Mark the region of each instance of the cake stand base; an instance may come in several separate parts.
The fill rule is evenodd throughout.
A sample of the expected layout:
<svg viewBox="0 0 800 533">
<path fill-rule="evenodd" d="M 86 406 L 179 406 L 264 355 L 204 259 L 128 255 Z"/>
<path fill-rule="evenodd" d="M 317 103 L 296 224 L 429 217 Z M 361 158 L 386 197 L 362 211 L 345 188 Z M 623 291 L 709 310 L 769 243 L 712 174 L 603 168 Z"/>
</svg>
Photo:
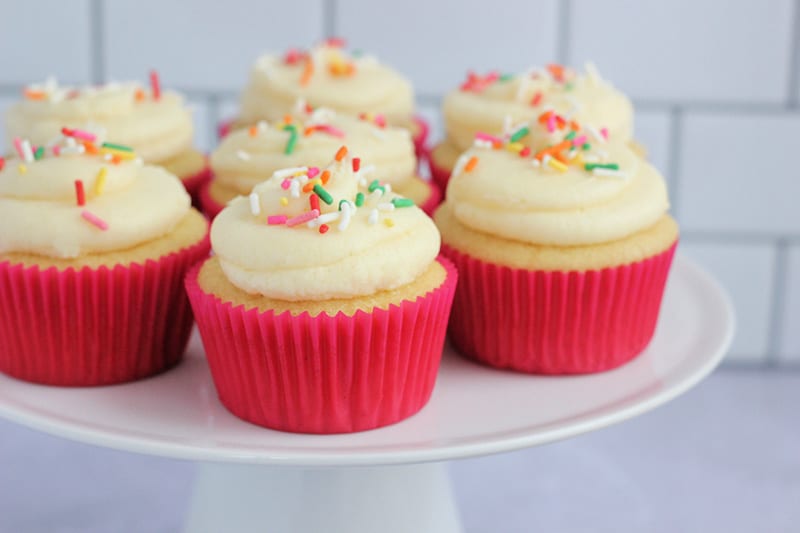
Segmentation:
<svg viewBox="0 0 800 533">
<path fill-rule="evenodd" d="M 185 533 L 218 533 L 224 531 L 240 533 L 262 533 L 271 532 L 294 533 L 320 532 L 331 533 L 462 533 L 456 505 L 443 463 L 379 467 L 324 468 L 315 469 L 211 463 L 200 463 L 186 525 Z"/>
</svg>

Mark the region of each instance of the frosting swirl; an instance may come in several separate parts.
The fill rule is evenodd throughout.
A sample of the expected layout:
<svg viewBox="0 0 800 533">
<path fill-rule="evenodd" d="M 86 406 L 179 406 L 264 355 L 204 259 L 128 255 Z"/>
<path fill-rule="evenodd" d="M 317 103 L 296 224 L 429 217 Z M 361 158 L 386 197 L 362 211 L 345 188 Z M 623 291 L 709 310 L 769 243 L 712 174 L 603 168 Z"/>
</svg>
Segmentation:
<svg viewBox="0 0 800 533">
<path fill-rule="evenodd" d="M 447 200 L 459 222 L 478 231 L 504 238 L 534 244 L 566 246 L 599 244 L 623 238 L 653 225 L 668 209 L 669 205 L 664 180 L 654 167 L 640 158 L 624 144 L 610 142 L 593 148 L 583 133 L 571 131 L 563 142 L 533 152 L 517 143 L 503 143 L 496 141 L 487 148 L 484 140 L 462 155 L 457 163 L 447 190 Z"/>
<path fill-rule="evenodd" d="M 5 160 L 0 171 L 0 253 L 25 252 L 56 258 L 74 258 L 84 254 L 109 252 L 127 249 L 169 233 L 189 211 L 191 200 L 178 179 L 159 167 L 145 166 L 132 153 L 114 149 L 92 149 L 96 154 L 85 153 L 82 146 L 70 139 L 52 147 L 60 156 L 39 153 L 38 159 L 31 158 L 27 146 L 21 151 L 23 157 Z"/>
<path fill-rule="evenodd" d="M 282 57 L 268 54 L 260 57 L 252 68 L 249 81 L 241 97 L 241 119 L 246 123 L 253 123 L 262 119 L 273 121 L 290 112 L 298 98 L 302 98 L 314 107 L 323 106 L 354 116 L 363 113 L 382 114 L 390 124 L 406 127 L 411 126 L 414 107 L 413 90 L 409 81 L 392 69 L 379 63 L 374 57 L 350 55 L 336 43 L 329 42 L 305 52 L 291 50 Z"/>
<path fill-rule="evenodd" d="M 154 97 L 154 91 L 134 82 L 110 83 L 102 86 L 70 87 L 60 86 L 52 79 L 42 84 L 28 86 L 24 92 L 25 98 L 11 106 L 6 117 L 6 126 L 9 138 L 26 138 L 38 145 L 50 143 L 59 135 L 62 127 L 79 128 L 135 148 L 140 156 L 149 163 L 159 163 L 170 159 L 190 148 L 193 134 L 192 119 L 181 95 L 171 91 L 159 91 L 158 98 Z"/>
<path fill-rule="evenodd" d="M 414 175 L 416 163 L 413 144 L 408 131 L 400 128 L 382 128 L 374 123 L 335 113 L 322 107 L 311 112 L 299 111 L 288 127 L 284 121 L 272 123 L 261 122 L 247 130 L 236 130 L 225 137 L 220 145 L 212 154 L 210 160 L 216 178 L 222 184 L 243 194 L 249 193 L 253 187 L 279 169 L 301 166 L 325 166 L 329 161 L 331 156 L 344 141 L 360 158 L 365 171 L 369 170 L 371 178 L 397 186 L 406 181 Z"/>
<path fill-rule="evenodd" d="M 443 109 L 447 139 L 461 151 L 470 148 L 475 132 L 485 132 L 495 134 L 505 133 L 526 123 L 533 124 L 545 111 L 553 111 L 558 115 L 577 122 L 596 125 L 600 129 L 606 129 L 613 141 L 628 142 L 633 135 L 633 108 L 628 98 L 618 91 L 608 82 L 601 78 L 593 66 L 587 64 L 587 73 L 581 74 L 558 65 L 550 65 L 542 69 L 532 69 L 522 74 L 501 76 L 496 73 L 480 76 L 471 74 L 460 88 L 447 94 L 444 99 Z M 545 130 L 539 130 L 525 142 L 531 145 L 551 142 L 556 138 Z"/>
<path fill-rule="evenodd" d="M 278 171 L 269 179 L 254 188 L 250 196 L 234 199 L 214 220 L 211 231 L 212 245 L 225 275 L 232 284 L 246 292 L 288 301 L 311 301 L 365 296 L 407 285 L 424 272 L 436 258 L 440 244 L 439 234 L 433 222 L 411 202 L 393 193 L 390 185 L 380 185 L 376 179 L 370 182 L 353 170 L 352 159 L 343 155 L 344 147 L 337 153 L 337 159 L 326 168 L 303 167 Z"/>
</svg>

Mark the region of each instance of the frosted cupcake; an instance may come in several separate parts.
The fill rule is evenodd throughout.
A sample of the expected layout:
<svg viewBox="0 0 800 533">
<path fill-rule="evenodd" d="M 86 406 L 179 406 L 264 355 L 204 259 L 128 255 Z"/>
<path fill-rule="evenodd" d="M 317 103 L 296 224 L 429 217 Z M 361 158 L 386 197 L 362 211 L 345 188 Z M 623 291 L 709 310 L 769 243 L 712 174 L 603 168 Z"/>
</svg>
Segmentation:
<svg viewBox="0 0 800 533">
<path fill-rule="evenodd" d="M 447 323 L 457 275 L 449 261 L 438 257 L 440 237 L 431 219 L 409 201 L 369 179 L 343 146 L 330 164 L 320 168 L 307 165 L 275 171 L 272 177 L 255 187 L 250 196 L 236 198 L 215 218 L 210 235 L 215 255 L 189 272 L 186 283 L 219 397 L 232 414 L 256 424 L 285 431 L 312 433 L 354 432 L 391 424 L 415 414 L 430 398 L 441 355 Z"/>
<path fill-rule="evenodd" d="M 627 362 L 645 349 L 654 331 L 664 287 L 678 237 L 677 223 L 666 213 L 669 206 L 664 180 L 655 168 L 631 151 L 625 143 L 591 142 L 589 131 L 567 129 L 558 143 L 533 150 L 519 142 L 507 143 L 479 133 L 476 145 L 459 158 L 448 187 L 447 198 L 434 215 L 442 235 L 443 253 L 456 264 L 460 277 L 449 328 L 451 340 L 463 354 L 491 366 L 532 373 L 555 374 L 586 373 L 606 370 Z M 525 127 L 511 135 L 520 140 L 533 134 Z"/>
<path fill-rule="evenodd" d="M 249 81 L 242 94 L 240 105 L 240 116 L 231 123 L 233 128 L 248 127 L 260 120 L 275 121 L 292 112 L 296 101 L 302 99 L 313 107 L 326 107 L 343 114 L 366 117 L 379 123 L 408 129 L 419 152 L 424 145 L 428 130 L 426 122 L 415 114 L 413 87 L 407 79 L 391 68 L 380 63 L 375 57 L 347 51 L 341 39 L 330 39 L 308 51 L 292 49 L 281 56 L 269 54 L 260 57 L 252 68 Z"/>
<path fill-rule="evenodd" d="M 279 169 L 304 165 L 321 167 L 329 163 L 330 157 L 344 142 L 355 153 L 359 154 L 360 175 L 375 180 L 413 201 L 430 215 L 441 197 L 437 186 L 416 176 L 416 161 L 413 145 L 407 130 L 379 125 L 321 108 L 312 111 L 304 109 L 297 110 L 294 116 L 270 125 L 264 120 L 247 129 L 234 131 L 226 137 L 211 156 L 211 165 L 214 177 L 205 187 L 200 196 L 204 212 L 213 217 L 235 196 L 249 194 L 254 187 Z"/>
<path fill-rule="evenodd" d="M 432 177 L 444 189 L 457 157 L 471 146 L 475 134 L 481 132 L 508 139 L 512 133 L 527 125 L 533 133 L 521 141 L 532 147 L 555 142 L 562 134 L 562 127 L 571 123 L 597 125 L 589 131 L 591 139 L 598 142 L 610 139 L 623 143 L 631 141 L 633 130 L 633 109 L 630 100 L 600 76 L 592 65 L 588 63 L 585 74 L 559 65 L 549 65 L 544 68 L 534 68 L 517 75 L 493 73 L 482 76 L 470 73 L 466 81 L 457 89 L 447 94 L 444 99 L 443 108 L 446 136 L 445 140 L 432 149 L 429 159 Z M 546 119 L 547 129 L 532 128 L 545 117 L 553 117 Z"/>
<path fill-rule="evenodd" d="M 23 92 L 24 98 L 10 107 L 6 116 L 6 125 L 9 142 L 15 138 L 27 139 L 34 144 L 46 147 L 60 136 L 63 128 L 85 130 L 95 135 L 100 143 L 107 138 L 132 147 L 146 163 L 162 166 L 171 173 L 179 177 L 190 194 L 196 194 L 200 186 L 209 176 L 205 155 L 192 147 L 193 137 L 192 117 L 181 94 L 161 89 L 158 74 L 151 73 L 150 86 L 146 87 L 136 82 L 110 83 L 105 85 L 77 87 L 61 86 L 51 79 L 41 84 L 30 85 Z"/>
<path fill-rule="evenodd" d="M 190 207 L 190 198 L 178 179 L 160 167 L 145 165 L 129 147 L 110 143 L 96 144 L 91 133 L 78 130 L 44 148 L 19 139 L 15 143 L 16 158 L 0 159 L 0 371 L 14 377 L 38 383 L 67 386 L 107 385 L 146 377 L 175 366 L 182 356 L 192 322 L 191 310 L 181 282 L 190 265 L 209 254 L 206 218 Z"/>
</svg>

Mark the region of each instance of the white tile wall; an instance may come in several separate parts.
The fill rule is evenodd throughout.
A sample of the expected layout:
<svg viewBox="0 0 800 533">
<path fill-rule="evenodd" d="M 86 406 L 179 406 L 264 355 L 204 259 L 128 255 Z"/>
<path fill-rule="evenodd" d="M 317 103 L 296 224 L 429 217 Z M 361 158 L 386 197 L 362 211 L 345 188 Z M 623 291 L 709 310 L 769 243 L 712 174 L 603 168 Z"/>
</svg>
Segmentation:
<svg viewBox="0 0 800 533">
<path fill-rule="evenodd" d="M 769 344 L 771 301 L 775 254 L 773 247 L 768 245 L 707 244 L 684 239 L 680 247 L 680 251 L 714 273 L 716 277 L 729 292 L 736 308 L 737 328 L 732 347 L 728 360 L 758 362 L 766 359 Z"/>
<path fill-rule="evenodd" d="M 6 111 L 11 104 L 16 101 L 16 97 L 8 96 L 4 96 L 0 95 L 0 118 L 5 116 Z M 5 153 L 7 144 L 6 143 L 6 136 L 5 131 L 4 118 L 0 122 L 0 155 Z"/>
<path fill-rule="evenodd" d="M 787 95 L 793 8 L 796 4 L 791 0 L 752 1 L 704 0 L 639 1 L 631 0 L 574 0 L 571 6 L 569 58 L 572 63 L 592 59 L 599 65 L 603 73 L 636 98 L 662 100 L 738 101 L 781 102 Z"/>
<path fill-rule="evenodd" d="M 300 0 L 277 3 L 254 0 L 192 1 L 40 0 L 36 2 L 8 2 L 0 12 L 0 111 L 18 97 L 20 85 L 52 73 L 69 82 L 88 82 L 100 77 L 146 79 L 148 70 L 158 68 L 165 84 L 187 90 L 196 118 L 196 144 L 211 149 L 216 141 L 215 120 L 236 115 L 236 98 L 254 59 L 263 51 L 309 45 L 327 34 L 346 36 L 351 46 L 374 53 L 408 75 L 423 98 L 420 112 L 431 121 L 433 141 L 442 135 L 436 99 L 461 81 L 467 69 L 512 71 L 558 59 L 578 64 L 593 58 L 603 74 L 637 101 L 636 137 L 648 147 L 652 162 L 666 174 L 683 233 L 682 249 L 711 270 L 731 291 L 740 321 L 733 354 L 738 361 L 798 363 L 800 356 L 800 298 L 800 176 L 794 165 L 800 136 L 800 110 L 790 105 L 800 101 L 800 84 L 795 83 L 800 69 L 800 51 L 791 52 L 797 38 L 800 0 L 738 0 L 681 0 L 645 2 L 630 0 L 509 0 L 497 5 L 477 0 L 378 2 L 366 0 Z M 783 292 L 780 345 L 770 340 L 774 287 Z M 776 249 L 786 238 L 791 244 L 785 268 L 775 268 Z"/>
</svg>

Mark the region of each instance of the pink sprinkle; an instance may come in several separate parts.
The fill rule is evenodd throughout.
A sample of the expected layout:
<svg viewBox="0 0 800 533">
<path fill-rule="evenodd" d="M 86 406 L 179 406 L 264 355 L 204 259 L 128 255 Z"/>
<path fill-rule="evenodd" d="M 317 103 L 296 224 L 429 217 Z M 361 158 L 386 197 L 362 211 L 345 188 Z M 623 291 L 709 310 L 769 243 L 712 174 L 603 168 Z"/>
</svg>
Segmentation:
<svg viewBox="0 0 800 533">
<path fill-rule="evenodd" d="M 304 223 L 319 217 L 319 210 L 315 209 L 307 212 L 287 220 L 285 224 L 290 227 Z"/>
<path fill-rule="evenodd" d="M 475 134 L 475 139 L 478 140 L 492 142 L 492 143 L 497 142 L 501 142 L 502 144 L 502 139 L 499 138 L 486 133 L 479 132 Z"/>
<path fill-rule="evenodd" d="M 287 219 L 287 215 L 273 215 L 267 217 L 267 221 L 269 225 L 280 225 L 286 223 Z"/>
<path fill-rule="evenodd" d="M 55 145 L 52 147 L 52 151 L 55 156 L 59 156 L 60 154 L 61 148 L 59 145 Z"/>
<path fill-rule="evenodd" d="M 587 135 L 583 135 L 579 137 L 578 137 L 573 140 L 573 146 L 581 146 L 586 143 L 587 139 Z"/>
<path fill-rule="evenodd" d="M 282 189 L 287 190 L 289 189 L 291 184 L 291 180 L 289 179 L 284 179 L 281 184 Z"/>
<path fill-rule="evenodd" d="M 95 215 L 86 210 L 82 210 L 81 215 L 84 219 L 98 228 L 104 231 L 108 229 L 108 224 L 104 221 Z"/>
<path fill-rule="evenodd" d="M 547 119 L 547 123 L 546 125 L 549 133 L 550 132 L 551 133 L 555 131 L 556 123 L 555 113 L 551 113 L 548 117 Z"/>
<path fill-rule="evenodd" d="M 317 167 L 309 167 L 307 173 L 307 175 L 309 179 L 313 179 L 315 177 L 320 173 L 320 169 Z"/>
<path fill-rule="evenodd" d="M 606 141 L 607 139 L 608 141 L 609 134 L 608 129 L 604 127 L 600 129 L 601 136 L 602 135 Z"/>
<path fill-rule="evenodd" d="M 14 146 L 20 158 L 20 159 L 25 160 L 25 155 L 22 146 L 22 140 L 18 137 L 13 140 L 13 142 Z"/>
<path fill-rule="evenodd" d="M 91 142 L 94 142 L 96 139 L 96 135 L 86 131 L 75 129 L 71 130 L 71 136 L 77 138 Z"/>
<path fill-rule="evenodd" d="M 345 135 L 343 131 L 333 126 L 329 125 L 320 125 L 316 127 L 319 130 L 327 133 L 336 137 L 343 138 Z"/>
<path fill-rule="evenodd" d="M 387 127 L 386 126 L 386 120 L 383 114 L 379 114 L 375 115 L 374 120 L 375 124 L 381 128 Z"/>
</svg>

